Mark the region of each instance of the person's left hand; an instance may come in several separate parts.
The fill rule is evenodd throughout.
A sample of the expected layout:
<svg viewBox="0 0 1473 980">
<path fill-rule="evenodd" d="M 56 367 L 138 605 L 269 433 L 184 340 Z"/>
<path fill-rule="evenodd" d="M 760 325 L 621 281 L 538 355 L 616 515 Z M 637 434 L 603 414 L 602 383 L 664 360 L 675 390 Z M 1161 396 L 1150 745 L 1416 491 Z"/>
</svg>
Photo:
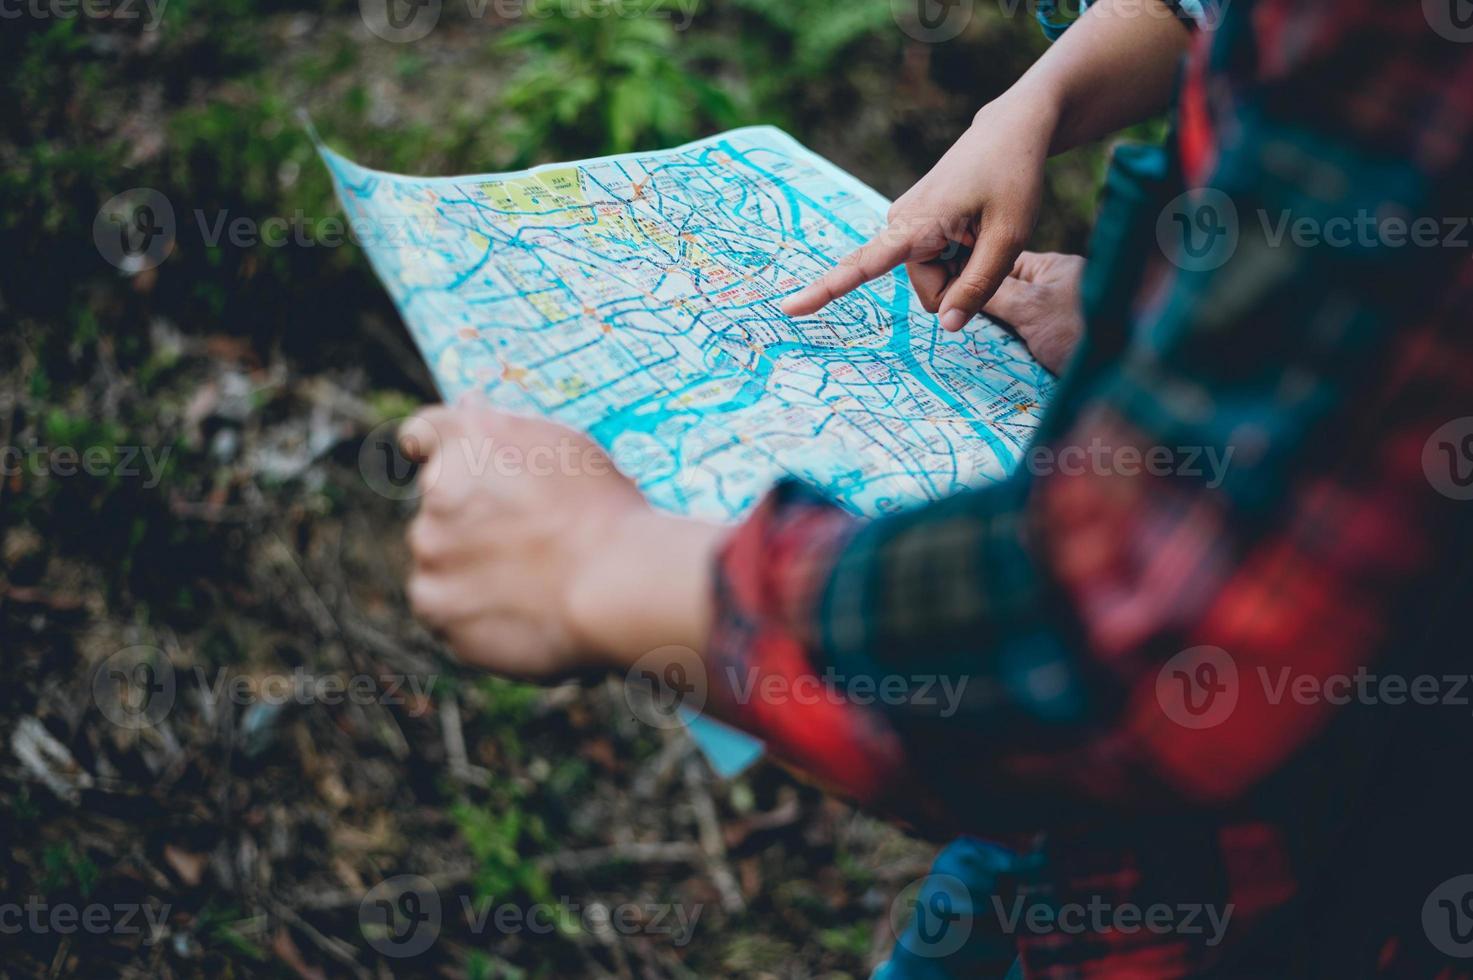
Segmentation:
<svg viewBox="0 0 1473 980">
<path fill-rule="evenodd" d="M 702 644 L 708 616 L 707 567 L 722 529 L 654 513 L 637 488 L 590 439 L 558 424 L 505 414 L 476 399 L 420 412 L 402 427 L 399 440 L 406 456 L 422 463 L 420 511 L 407 532 L 413 564 L 407 590 L 414 613 L 445 638 L 463 662 L 502 674 L 543 681 L 591 667 L 618 667 L 661 644 Z"/>
<path fill-rule="evenodd" d="M 497 412 L 483 402 L 467 400 L 453 408 L 437 407 L 420 412 L 400 429 L 400 444 L 406 456 L 422 464 L 420 510 L 407 532 L 413 567 L 406 589 L 415 615 L 442 634 L 463 662 L 529 680 L 552 677 L 586 666 L 590 658 L 587 639 L 576 635 L 569 607 L 570 587 L 581 565 L 600 550 L 629 516 L 646 508 L 639 491 L 590 440 L 556 425 Z"/>
<path fill-rule="evenodd" d="M 1009 276 L 984 308 L 984 313 L 1003 321 L 1015 329 L 1037 360 L 1057 375 L 1067 363 L 1083 334 L 1084 326 L 1081 298 L 1081 283 L 1086 261 L 1083 257 L 1068 254 L 1022 252 Z"/>
</svg>

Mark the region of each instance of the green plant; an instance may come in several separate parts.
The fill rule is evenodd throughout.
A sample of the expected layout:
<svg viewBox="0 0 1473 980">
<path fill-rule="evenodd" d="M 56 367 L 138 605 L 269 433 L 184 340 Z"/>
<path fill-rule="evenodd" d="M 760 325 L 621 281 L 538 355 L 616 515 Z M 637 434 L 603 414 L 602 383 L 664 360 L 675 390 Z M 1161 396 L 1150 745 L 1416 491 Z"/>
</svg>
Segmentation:
<svg viewBox="0 0 1473 980">
<path fill-rule="evenodd" d="M 745 121 L 731 95 L 699 74 L 672 20 L 669 6 L 661 2 L 641 17 L 595 17 L 557 16 L 511 30 L 497 43 L 497 50 L 527 58 L 503 92 L 502 103 L 518 122 L 511 135 L 519 164 L 537 159 L 624 152 L 688 141 L 708 126 L 727 128 Z"/>
<path fill-rule="evenodd" d="M 813 79 L 831 72 L 845 51 L 862 39 L 894 31 L 895 25 L 890 0 L 815 0 L 805 3 L 793 3 L 788 0 L 736 0 L 735 5 L 762 20 L 765 54 L 773 69 L 787 83 L 803 79 Z M 771 39 L 774 34 L 791 50 L 788 59 L 771 58 Z"/>
<path fill-rule="evenodd" d="M 550 899 L 550 886 L 545 874 L 524 852 L 532 851 L 544 836 L 541 820 L 529 815 L 515 802 L 506 803 L 495 809 L 462 801 L 453 807 L 451 813 L 477 864 L 473 885 L 478 896 L 503 900 L 511 896 L 524 896 L 534 901 L 544 902 Z"/>
<path fill-rule="evenodd" d="M 820 109 L 824 116 L 832 114 L 835 105 L 849 103 L 842 96 L 851 65 L 857 60 L 871 70 L 877 55 L 883 63 L 898 64 L 900 34 L 895 26 L 889 0 L 816 0 L 810 3 L 792 3 L 785 0 L 733 0 L 728 6 L 728 23 L 723 34 L 703 39 L 707 54 L 718 63 L 736 70 L 761 118 L 801 131 L 801 122 L 810 108 Z M 866 44 L 869 57 L 854 59 L 853 55 Z"/>
<path fill-rule="evenodd" d="M 820 945 L 832 952 L 843 954 L 862 959 L 868 952 L 872 939 L 872 924 L 865 922 L 858 922 L 839 927 L 826 928 L 819 931 L 818 938 Z"/>
<path fill-rule="evenodd" d="M 45 875 L 42 884 L 49 891 L 75 887 L 83 897 L 90 895 L 99 875 L 99 869 L 93 861 L 69 843 L 52 843 L 45 846 L 42 858 Z"/>
<path fill-rule="evenodd" d="M 207 937 L 211 942 L 228 948 L 254 961 L 265 962 L 268 958 L 267 953 L 256 943 L 242 934 L 238 928 L 244 916 L 237 907 L 227 904 L 217 904 L 208 901 L 199 913 L 196 933 Z"/>
<path fill-rule="evenodd" d="M 466 955 L 464 967 L 466 980 L 523 980 L 527 975 L 527 971 L 499 958 L 494 958 L 480 950 L 473 950 Z"/>
</svg>

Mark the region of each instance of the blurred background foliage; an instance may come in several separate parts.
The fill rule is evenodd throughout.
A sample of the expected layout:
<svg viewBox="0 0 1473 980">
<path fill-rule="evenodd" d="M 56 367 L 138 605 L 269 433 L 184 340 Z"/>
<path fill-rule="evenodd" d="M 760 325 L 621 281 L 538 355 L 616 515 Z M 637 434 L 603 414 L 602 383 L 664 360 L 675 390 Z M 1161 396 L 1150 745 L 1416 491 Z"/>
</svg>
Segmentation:
<svg viewBox="0 0 1473 980">
<path fill-rule="evenodd" d="M 150 477 L 22 472 L 0 475 L 0 716 L 0 739 L 33 714 L 97 777 L 77 810 L 0 767 L 0 894 L 113 895 L 163 889 L 175 911 L 169 948 L 110 950 L 107 961 L 148 975 L 266 973 L 367 972 L 323 937 L 353 924 L 282 896 L 365 885 L 395 868 L 459 867 L 474 893 L 547 900 L 565 866 L 538 857 L 642 831 L 657 836 L 726 835 L 746 898 L 706 894 L 698 882 L 589 871 L 578 887 L 713 902 L 725 917 L 678 957 L 651 952 L 645 975 L 863 975 L 887 939 L 878 923 L 899 876 L 925 868 L 925 850 L 770 769 L 708 791 L 667 742 L 621 722 L 608 697 L 552 695 L 452 671 L 433 695 L 387 715 L 238 712 L 223 720 L 191 707 L 164 748 L 99 727 L 85 690 L 98 658 L 132 641 L 160 645 L 174 663 L 238 671 L 407 669 L 395 651 L 435 656 L 434 644 L 407 624 L 394 561 L 406 508 L 368 492 L 356 465 L 366 431 L 435 397 L 430 381 L 359 249 L 332 245 L 342 215 L 299 115 L 304 110 L 332 146 L 370 166 L 413 174 L 481 173 L 604 153 L 664 147 L 744 124 L 775 123 L 893 198 L 922 176 L 983 105 L 1017 78 L 1045 47 L 1025 5 L 978 4 L 967 31 L 944 45 L 919 44 L 897 27 L 889 0 L 655 0 L 644 17 L 584 16 L 599 0 L 543 5 L 554 17 L 504 17 L 508 4 L 446 2 L 434 31 L 408 44 L 371 34 L 354 0 L 168 0 L 133 17 L 19 16 L 0 29 L 0 70 L 7 79 L 0 138 L 0 447 L 93 449 L 111 459 L 146 446 L 160 462 Z M 116 193 L 152 187 L 175 211 L 176 245 L 160 267 L 130 275 L 106 263 L 93 238 L 98 211 Z M 565 946 L 485 948 L 450 943 L 436 974 L 558 976 L 630 971 L 569 924 Z M 1034 248 L 1083 249 L 1104 160 L 1097 147 L 1054 160 Z M 286 221 L 288 242 L 210 242 L 215 229 L 238 219 Z M 28 949 L 0 966 L 46 964 L 66 976 L 82 954 L 35 936 Z M 674 780 L 694 801 L 678 806 L 624 801 L 632 793 L 659 801 Z M 270 876 L 235 866 L 272 839 Z M 452 750 L 461 726 L 470 762 Z"/>
</svg>

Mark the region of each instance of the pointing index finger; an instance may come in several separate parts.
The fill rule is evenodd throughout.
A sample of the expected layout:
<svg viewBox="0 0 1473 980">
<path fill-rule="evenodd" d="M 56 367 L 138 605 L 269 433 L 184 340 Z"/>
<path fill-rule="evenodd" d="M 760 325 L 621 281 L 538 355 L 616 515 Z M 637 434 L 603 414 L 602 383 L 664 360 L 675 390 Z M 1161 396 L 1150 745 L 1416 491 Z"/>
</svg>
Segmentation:
<svg viewBox="0 0 1473 980">
<path fill-rule="evenodd" d="M 909 238 L 897 232 L 892 226 L 883 231 L 871 241 L 843 259 L 825 275 L 798 293 L 788 298 L 782 305 L 783 313 L 793 317 L 805 316 L 818 312 L 834 300 L 888 273 L 909 259 L 912 249 Z"/>
</svg>

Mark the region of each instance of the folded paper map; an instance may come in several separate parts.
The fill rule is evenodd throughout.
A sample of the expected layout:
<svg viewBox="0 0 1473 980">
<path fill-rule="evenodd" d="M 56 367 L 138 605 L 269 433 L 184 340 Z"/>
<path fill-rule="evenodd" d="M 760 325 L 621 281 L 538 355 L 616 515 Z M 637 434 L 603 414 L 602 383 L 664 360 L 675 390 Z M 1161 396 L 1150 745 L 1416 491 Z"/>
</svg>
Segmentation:
<svg viewBox="0 0 1473 980">
<path fill-rule="evenodd" d="M 985 320 L 950 335 L 918 303 L 902 269 L 838 301 L 816 316 L 794 320 L 779 312 L 780 300 L 813 280 L 883 227 L 889 201 L 775 127 L 740 129 L 676 149 L 547 166 L 520 173 L 427 179 L 369 170 L 321 148 L 355 232 L 448 400 L 475 389 L 508 410 L 552 419 L 590 434 L 659 508 L 684 515 L 736 522 L 783 476 L 806 480 L 858 515 L 880 515 L 1003 478 L 1021 460 L 1051 387 L 1051 377 L 1007 330 Z M 736 772 L 760 755 L 760 744 L 706 719 L 695 718 L 691 729 L 719 772 Z"/>
</svg>

